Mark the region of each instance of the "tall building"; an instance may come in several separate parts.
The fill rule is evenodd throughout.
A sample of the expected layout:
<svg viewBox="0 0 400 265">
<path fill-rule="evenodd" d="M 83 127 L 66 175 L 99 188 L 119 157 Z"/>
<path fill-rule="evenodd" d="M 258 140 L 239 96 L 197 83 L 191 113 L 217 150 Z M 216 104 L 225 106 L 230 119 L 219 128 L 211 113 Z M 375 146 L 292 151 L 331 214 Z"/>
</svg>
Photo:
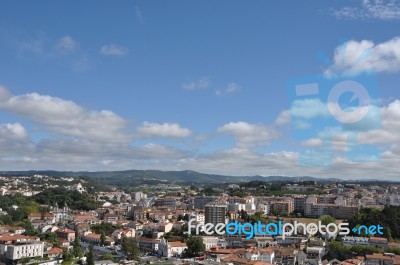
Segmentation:
<svg viewBox="0 0 400 265">
<path fill-rule="evenodd" d="M 198 196 L 194 198 L 194 208 L 197 209 L 203 209 L 208 203 L 212 202 L 217 198 L 213 196 Z"/>
<path fill-rule="evenodd" d="M 131 195 L 134 195 L 132 196 L 134 200 L 135 201 L 139 201 L 143 199 L 146 199 L 147 198 L 147 194 L 146 194 L 142 192 L 135 192 Z"/>
<path fill-rule="evenodd" d="M 302 196 L 301 195 L 293 197 L 294 205 L 294 211 L 297 213 L 301 213 L 303 216 L 305 208 L 306 196 Z"/>
<path fill-rule="evenodd" d="M 211 223 L 215 225 L 219 223 L 225 223 L 227 208 L 227 206 L 222 204 L 209 204 L 205 205 L 205 223 Z"/>
</svg>

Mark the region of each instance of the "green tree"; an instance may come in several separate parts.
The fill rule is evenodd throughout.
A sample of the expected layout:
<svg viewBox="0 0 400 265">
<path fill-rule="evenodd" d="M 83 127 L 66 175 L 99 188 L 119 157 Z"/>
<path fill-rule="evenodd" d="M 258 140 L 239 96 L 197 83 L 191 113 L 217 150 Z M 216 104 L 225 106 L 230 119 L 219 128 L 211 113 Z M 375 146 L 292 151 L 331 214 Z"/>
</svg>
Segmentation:
<svg viewBox="0 0 400 265">
<path fill-rule="evenodd" d="M 106 240 L 106 236 L 104 232 L 102 232 L 100 237 L 101 245 L 104 245 Z"/>
<path fill-rule="evenodd" d="M 83 254 L 83 252 L 80 244 L 80 240 L 79 236 L 76 236 L 73 244 L 73 248 L 72 250 L 74 257 L 81 258 Z"/>
<path fill-rule="evenodd" d="M 204 252 L 205 250 L 205 246 L 201 237 L 189 237 L 186 242 L 188 249 L 187 253 L 189 257 L 196 257 L 200 255 L 200 253 Z"/>
<path fill-rule="evenodd" d="M 93 245 L 89 245 L 89 250 L 87 254 L 87 265 L 94 265 L 94 260 L 93 249 Z"/>
<path fill-rule="evenodd" d="M 107 253 L 105 254 L 104 254 L 100 256 L 100 260 L 109 260 L 114 261 L 114 258 L 112 254 L 111 253 Z"/>
<path fill-rule="evenodd" d="M 336 221 L 334 217 L 330 215 L 321 215 L 319 219 L 323 225 L 327 225 L 331 223 L 335 223 L 335 221 Z"/>
<path fill-rule="evenodd" d="M 130 238 L 124 237 L 122 241 L 122 250 L 125 254 L 126 255 L 128 260 L 139 260 L 139 255 L 140 253 L 138 244 L 136 239 L 134 238 Z"/>
<path fill-rule="evenodd" d="M 25 265 L 25 264 L 29 263 L 30 259 L 30 257 L 22 257 L 21 259 L 21 263 Z"/>
</svg>

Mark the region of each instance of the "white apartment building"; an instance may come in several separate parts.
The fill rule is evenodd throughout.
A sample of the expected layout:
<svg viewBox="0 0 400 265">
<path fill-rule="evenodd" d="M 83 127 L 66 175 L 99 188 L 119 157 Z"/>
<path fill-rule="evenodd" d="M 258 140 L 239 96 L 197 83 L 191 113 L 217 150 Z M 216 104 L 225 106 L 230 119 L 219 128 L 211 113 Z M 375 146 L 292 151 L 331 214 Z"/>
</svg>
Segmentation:
<svg viewBox="0 0 400 265">
<path fill-rule="evenodd" d="M 0 254 L 4 255 L 6 259 L 14 260 L 18 260 L 25 257 L 43 257 L 44 247 L 44 243 L 39 241 L 34 241 L 30 242 L 22 242 L 11 244 L 0 244 Z"/>
<path fill-rule="evenodd" d="M 341 240 L 343 245 L 347 246 L 360 245 L 365 246 L 369 246 L 369 238 L 365 237 L 358 237 L 348 236 L 344 236 Z"/>
<path fill-rule="evenodd" d="M 203 236 L 202 239 L 203 239 L 203 243 L 205 246 L 205 250 L 209 250 L 214 247 L 217 247 L 218 245 L 219 239 L 218 237 L 208 236 Z"/>
<path fill-rule="evenodd" d="M 233 212 L 241 211 L 242 210 L 246 210 L 246 206 L 245 204 L 237 203 L 231 203 L 229 204 L 228 205 L 228 211 L 232 213 Z"/>
</svg>

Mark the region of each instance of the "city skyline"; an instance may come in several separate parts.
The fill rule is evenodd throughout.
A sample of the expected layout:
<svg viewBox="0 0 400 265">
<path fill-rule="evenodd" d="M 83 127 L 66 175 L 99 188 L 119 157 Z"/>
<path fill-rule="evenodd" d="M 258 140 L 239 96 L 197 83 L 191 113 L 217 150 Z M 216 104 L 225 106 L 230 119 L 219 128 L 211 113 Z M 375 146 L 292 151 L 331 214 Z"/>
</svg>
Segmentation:
<svg viewBox="0 0 400 265">
<path fill-rule="evenodd" d="M 400 112 L 400 36 L 396 30 L 400 23 L 400 1 L 268 2 L 223 1 L 216 3 L 210 1 L 194 2 L 88 1 L 80 4 L 47 1 L 35 2 L 6 2 L 0 12 L 0 53 L 2 60 L 0 64 L 0 170 L 52 170 L 93 171 L 138 169 L 187 170 L 228 175 L 274 175 L 396 180 L 399 176 L 400 148 L 399 126 Z M 328 166 L 306 166 L 299 164 L 299 154 L 305 149 L 321 146 L 321 133 L 302 141 L 294 138 L 290 117 L 293 112 L 286 84 L 290 79 L 334 73 L 344 74 L 369 69 L 375 73 L 378 93 L 372 100 L 373 107 L 379 110 L 382 127 L 364 132 L 360 136 L 365 142 L 377 146 L 381 159 L 373 162 L 354 162 L 347 160 L 345 130 L 322 123 L 318 125 L 318 132 L 334 131 L 332 164 Z M 306 120 L 315 117 L 325 118 L 326 101 L 313 102 L 298 106 L 296 113 Z"/>
</svg>

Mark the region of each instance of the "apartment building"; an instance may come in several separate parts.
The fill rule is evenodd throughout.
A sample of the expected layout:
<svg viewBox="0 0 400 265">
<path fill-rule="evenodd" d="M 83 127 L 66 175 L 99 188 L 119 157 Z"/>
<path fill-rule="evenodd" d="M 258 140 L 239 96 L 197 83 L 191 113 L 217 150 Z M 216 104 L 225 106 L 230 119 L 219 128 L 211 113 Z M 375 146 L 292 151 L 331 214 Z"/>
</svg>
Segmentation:
<svg viewBox="0 0 400 265">
<path fill-rule="evenodd" d="M 228 205 L 218 204 L 207 204 L 205 207 L 205 223 L 211 223 L 215 225 L 219 223 L 225 223 L 226 218 L 227 206 Z"/>
</svg>

